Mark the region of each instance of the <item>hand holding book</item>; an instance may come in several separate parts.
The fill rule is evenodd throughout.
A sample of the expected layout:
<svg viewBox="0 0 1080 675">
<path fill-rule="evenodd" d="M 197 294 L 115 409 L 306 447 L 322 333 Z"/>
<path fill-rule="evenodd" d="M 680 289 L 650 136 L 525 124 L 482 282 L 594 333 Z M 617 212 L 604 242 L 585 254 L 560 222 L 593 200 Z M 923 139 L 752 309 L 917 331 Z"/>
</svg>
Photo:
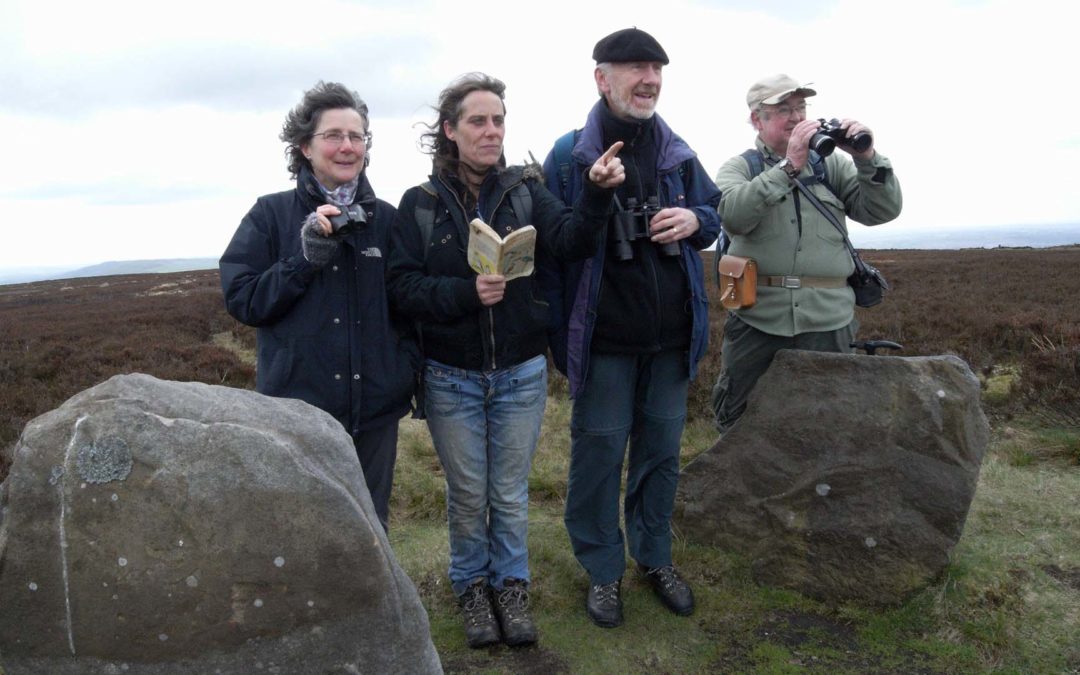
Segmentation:
<svg viewBox="0 0 1080 675">
<path fill-rule="evenodd" d="M 478 296 L 482 305 L 488 307 L 498 303 L 503 299 L 505 293 L 506 283 L 506 279 L 501 275 L 478 274 L 475 283 Z"/>
</svg>

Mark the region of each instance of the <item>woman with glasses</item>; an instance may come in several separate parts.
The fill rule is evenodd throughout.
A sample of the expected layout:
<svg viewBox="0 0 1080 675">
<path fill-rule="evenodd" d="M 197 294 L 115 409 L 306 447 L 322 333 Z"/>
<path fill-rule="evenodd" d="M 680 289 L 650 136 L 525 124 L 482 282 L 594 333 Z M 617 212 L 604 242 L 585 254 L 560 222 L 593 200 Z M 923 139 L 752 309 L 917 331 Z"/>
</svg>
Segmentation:
<svg viewBox="0 0 1080 675">
<path fill-rule="evenodd" d="M 471 73 L 450 84 L 439 96 L 438 117 L 421 142 L 434 159 L 431 180 L 405 192 L 398 210 L 389 273 L 390 294 L 394 305 L 419 323 L 425 359 L 423 375 L 423 409 L 446 479 L 450 550 L 449 577 L 463 611 L 467 644 L 476 648 L 501 641 L 515 646 L 537 642 L 537 631 L 528 610 L 530 576 L 527 557 L 528 477 L 546 403 L 548 306 L 542 299 L 536 273 L 508 280 L 504 276 L 474 273 L 467 260 L 468 223 L 478 217 L 503 236 L 531 223 L 537 230 L 536 265 L 546 258 L 585 259 L 596 250 L 607 222 L 615 187 L 625 176 L 614 147 L 592 166 L 583 196 L 571 211 L 541 184 L 539 167 L 506 167 L 503 152 L 505 126 L 504 83 L 481 73 Z"/>
<path fill-rule="evenodd" d="M 239 321 L 258 328 L 257 391 L 269 395 L 301 399 L 332 414 L 351 436 L 382 528 L 389 527 L 389 501 L 396 455 L 398 420 L 410 410 L 419 355 L 410 323 L 395 316 L 388 307 L 384 278 L 395 208 L 376 197 L 366 175 L 372 138 L 366 103 L 342 84 L 318 82 L 287 115 L 280 137 L 287 147 L 288 170 L 297 183 L 294 189 L 260 197 L 243 219 L 220 261 L 221 282 L 228 312 Z"/>
</svg>

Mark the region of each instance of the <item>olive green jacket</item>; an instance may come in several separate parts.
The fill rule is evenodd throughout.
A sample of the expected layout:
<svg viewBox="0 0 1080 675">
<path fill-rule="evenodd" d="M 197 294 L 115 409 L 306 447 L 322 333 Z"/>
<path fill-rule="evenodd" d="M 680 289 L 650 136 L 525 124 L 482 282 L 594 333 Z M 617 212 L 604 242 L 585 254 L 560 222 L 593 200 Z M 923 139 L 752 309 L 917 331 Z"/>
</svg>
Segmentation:
<svg viewBox="0 0 1080 675">
<path fill-rule="evenodd" d="M 773 166 L 780 158 L 765 146 L 759 137 L 755 142 L 765 159 L 765 169 L 751 181 L 748 163 L 740 154 L 730 159 L 719 169 L 715 181 L 723 195 L 719 208 L 723 229 L 732 242 L 727 253 L 755 259 L 759 276 L 776 275 L 847 278 L 855 267 L 838 230 L 803 196 L 793 197 L 794 185 L 783 171 Z M 825 158 L 827 178 L 833 190 L 816 183 L 809 188 L 846 228 L 845 215 L 868 226 L 891 221 L 901 212 L 902 192 L 888 159 L 878 152 L 868 161 L 854 160 L 839 151 Z M 789 289 L 758 284 L 756 305 L 735 312 L 746 323 L 768 334 L 783 336 L 838 329 L 854 319 L 854 295 L 850 287 Z M 813 175 L 809 164 L 803 168 L 803 177 Z M 801 227 L 796 212 L 796 201 L 800 205 Z"/>
</svg>

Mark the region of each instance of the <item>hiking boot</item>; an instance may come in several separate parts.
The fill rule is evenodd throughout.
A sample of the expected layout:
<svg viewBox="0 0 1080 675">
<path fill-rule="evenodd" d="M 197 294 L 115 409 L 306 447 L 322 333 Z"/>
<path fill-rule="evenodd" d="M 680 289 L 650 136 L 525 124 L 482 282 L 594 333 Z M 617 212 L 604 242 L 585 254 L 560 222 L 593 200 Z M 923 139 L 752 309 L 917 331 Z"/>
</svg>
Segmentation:
<svg viewBox="0 0 1080 675">
<path fill-rule="evenodd" d="M 680 616 L 688 616 L 694 611 L 695 605 L 694 597 L 691 589 L 671 564 L 659 567 L 649 568 L 638 563 L 639 569 L 645 576 L 664 605 L 671 611 Z"/>
<path fill-rule="evenodd" d="M 504 588 L 500 591 L 495 591 L 494 611 L 499 621 L 504 642 L 510 646 L 528 645 L 537 642 L 538 633 L 528 608 L 529 598 L 526 581 L 519 579 L 509 578 L 504 581 Z"/>
<path fill-rule="evenodd" d="M 620 593 L 621 578 L 612 583 L 590 585 L 587 596 L 586 606 L 588 615 L 597 626 L 611 628 L 621 625 L 623 621 L 622 604 Z"/>
<path fill-rule="evenodd" d="M 458 598 L 463 614 L 466 640 L 469 647 L 478 648 L 497 643 L 501 640 L 498 624 L 494 615 L 492 607 L 490 589 L 485 579 L 478 579 L 468 586 L 464 593 Z"/>
</svg>

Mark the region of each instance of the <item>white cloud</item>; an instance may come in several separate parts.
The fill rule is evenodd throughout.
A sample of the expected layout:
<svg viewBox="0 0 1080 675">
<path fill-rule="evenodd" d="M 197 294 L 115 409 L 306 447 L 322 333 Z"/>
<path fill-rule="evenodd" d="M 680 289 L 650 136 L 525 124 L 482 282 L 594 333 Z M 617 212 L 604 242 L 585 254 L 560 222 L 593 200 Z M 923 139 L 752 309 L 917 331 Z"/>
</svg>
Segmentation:
<svg viewBox="0 0 1080 675">
<path fill-rule="evenodd" d="M 395 204 L 403 190 L 425 179 L 431 164 L 416 145 L 440 89 L 463 71 L 482 70 L 507 81 L 507 159 L 521 162 L 530 150 L 541 160 L 559 134 L 581 123 L 596 98 L 590 53 L 597 38 L 630 24 L 655 34 L 671 56 L 658 111 L 698 152 L 708 172 L 753 143 L 743 96 L 751 81 L 764 74 L 783 71 L 816 84 L 813 115 L 860 118 L 874 130 L 880 150 L 893 160 L 905 191 L 905 211 L 890 227 L 931 231 L 944 227 L 1080 221 L 1080 203 L 1072 196 L 1080 175 L 1080 137 L 1068 119 L 1079 99 L 1066 73 L 1073 39 L 1069 11 L 1048 2 L 827 2 L 624 2 L 616 8 L 557 0 L 538 6 L 482 0 L 465 5 L 428 2 L 237 2 L 202 0 L 162 5 L 113 0 L 91 3 L 8 0 L 0 7 L 0 40 L 8 53 L 0 63 L 0 123 L 5 139 L 5 160 L 0 175 L 0 266 L 83 264 L 130 257 L 217 256 L 255 196 L 290 187 L 278 134 L 285 113 L 317 79 L 342 81 L 360 92 L 371 108 L 375 143 L 370 177 L 378 195 Z"/>
</svg>

